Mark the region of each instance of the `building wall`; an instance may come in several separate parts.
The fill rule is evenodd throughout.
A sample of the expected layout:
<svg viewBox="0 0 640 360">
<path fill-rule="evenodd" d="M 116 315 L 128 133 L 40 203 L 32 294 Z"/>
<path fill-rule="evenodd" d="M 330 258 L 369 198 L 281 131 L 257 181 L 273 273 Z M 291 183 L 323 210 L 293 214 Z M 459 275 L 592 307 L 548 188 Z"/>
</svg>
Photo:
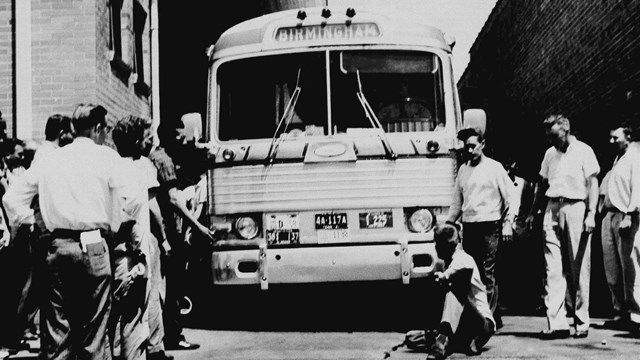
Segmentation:
<svg viewBox="0 0 640 360">
<path fill-rule="evenodd" d="M 539 170 L 542 157 L 547 147 L 541 122 L 547 116 L 554 113 L 564 114 L 571 120 L 573 133 L 592 146 L 600 162 L 602 177 L 612 164 L 612 153 L 608 145 L 609 126 L 627 121 L 633 126 L 640 125 L 639 97 L 640 91 L 640 33 L 640 0 L 615 0 L 593 1 L 569 0 L 542 0 L 520 1 L 499 0 L 470 51 L 470 62 L 458 85 L 464 109 L 478 107 L 486 109 L 488 118 L 487 147 L 492 156 L 500 160 L 514 160 L 518 162 L 524 176 L 534 179 Z M 516 299 L 510 305 L 529 302 L 537 296 L 530 290 L 544 275 L 540 222 L 529 237 L 502 252 L 503 287 L 500 292 L 504 299 Z M 611 306 L 603 268 L 600 235 L 597 230 L 593 236 L 591 248 L 591 315 L 608 317 Z"/>
<path fill-rule="evenodd" d="M 11 120 L 13 116 L 13 55 L 12 6 L 12 0 L 0 0 L 0 110 L 4 119 L 7 120 L 8 130 L 8 134 L 12 134 L 12 124 Z"/>
<path fill-rule="evenodd" d="M 139 90 L 129 73 L 123 74 L 110 60 L 109 53 L 112 49 L 108 2 L 104 0 L 31 0 L 31 5 L 32 117 L 33 139 L 41 141 L 44 137 L 44 129 L 48 116 L 57 113 L 70 115 L 77 103 L 92 102 L 105 106 L 109 112 L 111 120 L 116 120 L 128 114 L 150 117 L 151 113 L 150 80 L 151 68 L 150 60 L 149 16 L 146 17 L 142 38 L 144 46 L 144 79 L 147 86 L 146 91 Z M 15 63 L 15 45 L 14 2 L 24 0 L 0 0 L 0 109 L 8 124 L 8 135 L 12 134 L 14 121 L 22 121 L 15 118 Z M 123 17 L 132 16 L 134 2 L 139 3 L 148 15 L 150 0 L 124 0 Z M 127 38 L 125 43 L 132 47 L 134 38 Z"/>
<path fill-rule="evenodd" d="M 32 57 L 33 139 L 42 139 L 47 118 L 51 115 L 57 113 L 69 115 L 76 103 L 96 101 L 96 59 L 95 40 L 96 36 L 95 25 L 95 4 L 103 1 L 87 0 L 32 0 L 31 15 Z"/>
<path fill-rule="evenodd" d="M 95 58 L 97 72 L 96 101 L 106 107 L 114 121 L 130 114 L 147 117 L 151 117 L 151 98 L 150 93 L 145 95 L 135 89 L 133 79 L 125 73 L 121 71 L 111 63 L 108 54 L 110 50 L 110 33 L 109 10 L 106 1 L 96 1 L 95 16 L 97 20 L 95 24 L 95 47 L 93 51 L 97 54 Z M 123 11 L 132 16 L 134 1 L 138 1 L 149 15 L 149 0 L 123 0 Z M 143 39 L 146 39 L 147 53 L 149 52 L 149 16 L 147 16 L 143 35 Z M 150 76 L 150 58 L 146 57 L 144 73 Z M 130 44 L 134 39 L 123 39 L 123 45 Z M 151 85 L 148 81 L 146 85 Z"/>
<path fill-rule="evenodd" d="M 594 147 L 605 168 L 610 160 L 606 150 L 608 127 L 612 122 L 630 122 L 640 124 L 639 100 L 640 92 L 640 64 L 636 59 L 640 58 L 640 27 L 636 24 L 640 16 L 640 0 L 614 0 L 600 1 L 558 0 L 512 1 L 500 0 L 470 51 L 470 62 L 458 85 L 464 107 L 483 107 L 487 110 L 496 157 L 513 151 L 525 162 L 538 166 L 545 147 L 540 125 L 541 119 L 552 113 L 562 113 L 570 118 L 575 133 Z"/>
</svg>

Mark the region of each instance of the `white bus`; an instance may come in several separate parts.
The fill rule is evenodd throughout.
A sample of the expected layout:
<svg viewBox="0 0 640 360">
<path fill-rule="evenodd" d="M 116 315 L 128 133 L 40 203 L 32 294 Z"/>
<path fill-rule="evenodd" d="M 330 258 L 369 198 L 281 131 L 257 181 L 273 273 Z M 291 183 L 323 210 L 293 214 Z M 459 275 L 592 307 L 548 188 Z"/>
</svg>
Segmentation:
<svg viewBox="0 0 640 360">
<path fill-rule="evenodd" d="M 311 8 L 278 12 L 249 20 L 228 29 L 209 50 L 210 59 L 207 134 L 211 147 L 212 167 L 208 173 L 208 210 L 218 236 L 211 259 L 214 285 L 252 285 L 266 290 L 270 284 L 396 280 L 405 284 L 434 272 L 439 265 L 433 241 L 433 226 L 449 209 L 457 166 L 456 135 L 463 122 L 452 69 L 451 42 L 435 27 L 356 9 Z"/>
</svg>

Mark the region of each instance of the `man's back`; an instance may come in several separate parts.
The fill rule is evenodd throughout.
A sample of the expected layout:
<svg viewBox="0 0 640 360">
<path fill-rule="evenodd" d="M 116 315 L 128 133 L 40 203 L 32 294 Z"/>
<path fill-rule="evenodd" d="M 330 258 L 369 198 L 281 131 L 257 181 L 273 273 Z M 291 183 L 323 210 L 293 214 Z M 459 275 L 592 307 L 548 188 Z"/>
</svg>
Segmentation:
<svg viewBox="0 0 640 360">
<path fill-rule="evenodd" d="M 57 150 L 55 155 L 48 158 L 46 162 L 37 163 L 38 190 L 40 197 L 40 205 L 45 223 L 50 230 L 56 228 L 80 230 L 101 228 L 109 229 L 119 212 L 113 190 L 124 186 L 125 177 L 120 171 L 121 159 L 116 152 L 107 147 L 98 145 L 88 138 L 79 138 L 71 144 Z"/>
</svg>

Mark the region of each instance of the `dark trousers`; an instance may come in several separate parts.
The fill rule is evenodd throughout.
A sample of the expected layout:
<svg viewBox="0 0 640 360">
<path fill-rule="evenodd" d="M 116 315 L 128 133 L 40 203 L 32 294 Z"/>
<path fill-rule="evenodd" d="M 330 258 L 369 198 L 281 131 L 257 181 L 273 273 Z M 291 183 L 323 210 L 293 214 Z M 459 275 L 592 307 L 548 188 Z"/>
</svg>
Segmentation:
<svg viewBox="0 0 640 360">
<path fill-rule="evenodd" d="M 180 317 L 180 302 L 185 293 L 183 283 L 188 280 L 186 277 L 186 269 L 187 257 L 185 244 L 172 244 L 171 254 L 166 256 L 162 264 L 166 282 L 166 294 L 163 312 L 164 334 L 164 344 L 174 344 L 183 339 L 183 329 Z"/>
<path fill-rule="evenodd" d="M 2 326 L 0 330 L 0 343 L 10 348 L 17 348 L 26 331 L 32 327 L 38 309 L 40 297 L 39 290 L 39 274 L 41 270 L 43 255 L 38 249 L 38 243 L 39 230 L 30 231 L 28 227 L 21 227 L 12 241 L 10 247 L 0 250 L 0 263 L 1 273 L 5 275 L 0 283 L 3 290 L 0 305 L 0 319 L 2 319 Z"/>
<path fill-rule="evenodd" d="M 43 274 L 44 292 L 44 300 L 41 306 L 41 359 L 93 359 L 108 360 L 112 358 L 107 331 L 111 302 L 111 288 L 112 276 L 109 253 L 106 241 L 87 246 L 86 252 L 82 250 L 79 240 L 50 236 Z"/>
<path fill-rule="evenodd" d="M 498 301 L 498 285 L 496 279 L 496 260 L 501 232 L 501 221 L 491 221 L 489 222 L 463 223 L 463 250 L 473 257 L 478 267 L 482 281 L 486 288 L 489 305 L 495 318 Z"/>
</svg>

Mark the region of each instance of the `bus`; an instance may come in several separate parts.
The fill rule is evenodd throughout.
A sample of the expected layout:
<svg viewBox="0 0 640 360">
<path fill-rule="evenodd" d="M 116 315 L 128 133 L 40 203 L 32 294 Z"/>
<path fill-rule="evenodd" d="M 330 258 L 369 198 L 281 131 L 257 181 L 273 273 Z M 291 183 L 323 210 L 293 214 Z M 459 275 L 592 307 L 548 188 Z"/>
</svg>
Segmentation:
<svg viewBox="0 0 640 360">
<path fill-rule="evenodd" d="M 452 39 L 435 27 L 354 8 L 336 9 L 324 7 L 282 11 L 251 19 L 229 28 L 209 50 L 209 79 L 206 134 L 210 147 L 210 169 L 207 173 L 207 210 L 216 233 L 211 262 L 214 285 L 243 285 L 267 290 L 271 284 L 308 284 L 312 283 L 388 281 L 409 284 L 412 280 L 427 277 L 440 267 L 433 240 L 433 226 L 445 218 L 451 201 L 458 163 L 456 152 L 460 145 L 455 134 L 464 125 L 452 69 Z M 482 122 L 483 111 L 470 113 L 470 121 Z"/>
</svg>

